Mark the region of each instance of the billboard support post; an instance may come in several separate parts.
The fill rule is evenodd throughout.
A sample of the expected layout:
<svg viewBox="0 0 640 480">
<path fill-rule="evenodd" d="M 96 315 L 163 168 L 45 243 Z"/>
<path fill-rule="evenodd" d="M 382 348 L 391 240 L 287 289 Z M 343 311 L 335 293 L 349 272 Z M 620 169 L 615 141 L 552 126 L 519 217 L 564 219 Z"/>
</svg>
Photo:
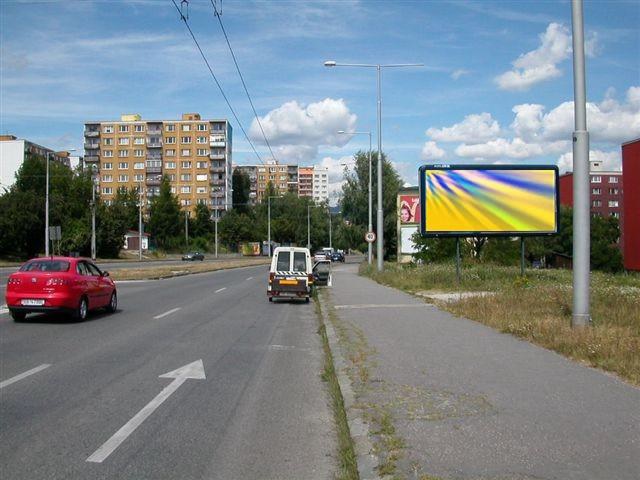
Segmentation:
<svg viewBox="0 0 640 480">
<path fill-rule="evenodd" d="M 589 302 L 590 292 L 589 276 L 590 270 L 590 211 L 589 172 L 589 137 L 586 121 L 586 96 L 583 9 L 583 0 L 572 0 L 573 69 L 574 73 L 574 104 L 575 130 L 573 134 L 573 189 L 574 193 L 573 228 L 573 304 L 572 327 L 584 327 L 590 324 Z"/>
<path fill-rule="evenodd" d="M 460 252 L 460 238 L 456 236 L 456 274 L 457 282 L 460 283 L 461 279 L 460 269 L 461 265 Z"/>
<path fill-rule="evenodd" d="M 521 276 L 524 277 L 525 273 L 525 248 L 524 237 L 520 236 L 520 258 Z"/>
</svg>

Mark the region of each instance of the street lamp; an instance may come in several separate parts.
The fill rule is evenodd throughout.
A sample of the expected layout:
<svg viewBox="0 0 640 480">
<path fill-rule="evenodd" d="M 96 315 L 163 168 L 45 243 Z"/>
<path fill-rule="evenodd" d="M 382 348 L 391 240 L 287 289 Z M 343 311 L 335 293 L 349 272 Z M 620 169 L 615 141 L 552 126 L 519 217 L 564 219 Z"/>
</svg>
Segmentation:
<svg viewBox="0 0 640 480">
<path fill-rule="evenodd" d="M 378 155 L 377 168 L 378 172 L 377 211 L 377 268 L 379 272 L 383 271 L 383 217 L 382 194 L 382 151 L 381 116 L 381 107 L 382 103 L 381 94 L 381 68 L 419 67 L 424 66 L 424 64 L 361 64 L 339 63 L 335 61 L 324 61 L 324 67 L 353 67 L 376 68 L 377 72 L 377 116 L 378 138 Z"/>
<path fill-rule="evenodd" d="M 368 182 L 368 232 L 372 232 L 373 229 L 372 224 L 372 160 L 371 156 L 372 152 L 372 138 L 371 131 L 356 131 L 348 132 L 341 130 L 337 134 L 345 134 L 352 135 L 365 134 L 369 136 L 369 148 L 368 161 L 369 165 Z M 371 265 L 372 261 L 372 243 L 368 241 L 368 264 Z"/>
<path fill-rule="evenodd" d="M 49 194 L 50 172 L 50 167 L 49 165 L 51 152 L 47 151 L 46 154 L 46 176 L 45 199 L 45 256 L 49 256 L 49 242 L 50 244 L 49 235 Z M 65 151 L 69 152 L 76 151 L 76 149 L 70 149 Z"/>
</svg>

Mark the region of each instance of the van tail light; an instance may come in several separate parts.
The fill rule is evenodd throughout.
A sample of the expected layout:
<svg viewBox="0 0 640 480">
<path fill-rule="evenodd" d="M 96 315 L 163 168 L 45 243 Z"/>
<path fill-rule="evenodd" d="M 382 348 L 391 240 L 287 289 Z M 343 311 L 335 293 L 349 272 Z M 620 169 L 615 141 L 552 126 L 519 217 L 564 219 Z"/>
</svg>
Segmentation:
<svg viewBox="0 0 640 480">
<path fill-rule="evenodd" d="M 269 283 L 271 284 L 273 281 L 275 277 L 275 273 L 274 272 L 270 272 L 269 277 Z"/>
<path fill-rule="evenodd" d="M 69 284 L 68 280 L 64 278 L 60 278 L 54 277 L 48 279 L 45 285 L 48 287 L 65 286 Z"/>
<path fill-rule="evenodd" d="M 314 278 L 313 279 L 313 274 L 308 274 L 308 282 L 310 285 L 313 284 Z"/>
</svg>

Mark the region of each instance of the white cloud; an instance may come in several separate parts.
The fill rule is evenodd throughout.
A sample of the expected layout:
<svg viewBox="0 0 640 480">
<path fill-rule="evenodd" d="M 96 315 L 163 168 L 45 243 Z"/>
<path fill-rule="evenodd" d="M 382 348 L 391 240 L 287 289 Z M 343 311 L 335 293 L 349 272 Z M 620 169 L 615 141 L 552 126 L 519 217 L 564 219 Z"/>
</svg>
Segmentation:
<svg viewBox="0 0 640 480">
<path fill-rule="evenodd" d="M 427 160 L 435 160 L 442 159 L 445 155 L 445 151 L 437 146 L 436 142 L 432 141 L 426 141 L 422 149 L 422 159 Z"/>
<path fill-rule="evenodd" d="M 310 160 L 316 156 L 319 146 L 343 146 L 350 140 L 350 136 L 337 134 L 339 130 L 350 131 L 355 129 L 357 116 L 351 113 L 344 100 L 327 98 L 321 101 L 304 106 L 295 101 L 287 102 L 260 118 L 265 134 L 271 145 L 277 147 L 279 152 L 283 156 L 279 160 L 287 161 L 291 160 L 302 161 Z M 252 140 L 258 143 L 265 144 L 262 136 L 258 122 L 254 119 L 249 130 L 249 134 Z"/>
<path fill-rule="evenodd" d="M 451 75 L 451 77 L 453 80 L 457 80 L 461 77 L 470 73 L 468 70 L 462 69 L 458 69 L 454 71 L 453 71 Z"/>
<path fill-rule="evenodd" d="M 534 104 L 523 104 L 514 106 L 512 110 L 516 115 L 511 127 L 517 136 L 520 137 L 526 141 L 530 141 L 537 138 L 542 125 L 542 118 L 544 109 L 544 105 Z"/>
<path fill-rule="evenodd" d="M 444 127 L 440 129 L 434 128 L 429 128 L 425 134 L 435 141 L 450 142 L 457 142 L 478 143 L 496 138 L 500 132 L 500 127 L 498 122 L 492 118 L 490 113 L 482 113 L 480 114 L 472 114 L 465 117 L 463 121 L 450 127 Z"/>
<path fill-rule="evenodd" d="M 485 143 L 472 145 L 463 144 L 458 146 L 455 150 L 456 155 L 463 157 L 469 157 L 477 159 L 491 159 L 505 157 L 517 159 L 522 159 L 541 155 L 545 152 L 543 148 L 540 144 L 526 143 L 522 139 L 518 138 L 511 140 L 499 138 Z"/>
<path fill-rule="evenodd" d="M 589 157 L 590 161 L 598 161 L 602 163 L 602 169 L 605 171 L 621 171 L 621 156 L 620 151 L 612 151 L 590 150 Z M 573 152 L 570 151 L 563 154 L 558 158 L 557 163 L 561 173 L 564 173 L 568 171 L 573 171 Z"/>
<path fill-rule="evenodd" d="M 571 38 L 568 28 L 561 24 L 551 23 L 540 37 L 541 44 L 538 48 L 520 56 L 513 63 L 514 69 L 500 75 L 495 79 L 499 87 L 504 90 L 526 90 L 533 85 L 562 75 L 562 72 L 558 69 L 557 64 L 568 58 L 571 53 Z M 595 51 L 595 41 L 590 46 L 590 52 Z"/>
</svg>

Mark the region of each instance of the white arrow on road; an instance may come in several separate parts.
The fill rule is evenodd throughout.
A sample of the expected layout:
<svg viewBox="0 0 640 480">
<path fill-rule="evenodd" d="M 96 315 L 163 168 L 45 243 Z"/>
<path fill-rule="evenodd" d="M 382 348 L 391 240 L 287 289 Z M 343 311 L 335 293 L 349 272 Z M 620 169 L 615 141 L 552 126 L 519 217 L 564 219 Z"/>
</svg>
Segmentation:
<svg viewBox="0 0 640 480">
<path fill-rule="evenodd" d="M 168 385 L 151 401 L 89 457 L 86 461 L 88 462 L 101 463 L 143 423 L 148 417 L 188 379 L 206 379 L 202 360 L 198 360 L 173 371 L 160 375 L 159 378 L 173 378 L 174 380 Z"/>
</svg>

